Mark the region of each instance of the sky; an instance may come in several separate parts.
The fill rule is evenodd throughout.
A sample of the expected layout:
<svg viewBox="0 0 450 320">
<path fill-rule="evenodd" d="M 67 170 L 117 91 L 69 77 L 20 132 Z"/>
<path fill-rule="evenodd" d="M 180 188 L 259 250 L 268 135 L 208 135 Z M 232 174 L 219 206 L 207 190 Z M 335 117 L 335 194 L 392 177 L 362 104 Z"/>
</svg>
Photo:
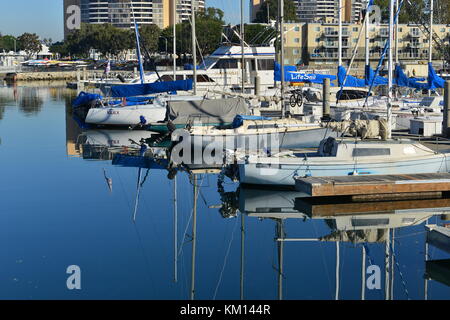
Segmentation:
<svg viewBox="0 0 450 320">
<path fill-rule="evenodd" d="M 0 0 L 0 32 L 2 35 L 11 34 L 17 37 L 25 32 L 37 33 L 41 38 L 50 38 L 54 41 L 62 40 L 63 36 L 63 0 Z M 240 14 L 239 7 L 241 0 L 206 0 L 207 6 L 221 8 L 225 13 L 225 21 L 231 23 L 238 23 L 240 20 Z M 244 0 L 244 5 L 246 21 L 248 20 L 249 8 L 249 0 Z"/>
</svg>

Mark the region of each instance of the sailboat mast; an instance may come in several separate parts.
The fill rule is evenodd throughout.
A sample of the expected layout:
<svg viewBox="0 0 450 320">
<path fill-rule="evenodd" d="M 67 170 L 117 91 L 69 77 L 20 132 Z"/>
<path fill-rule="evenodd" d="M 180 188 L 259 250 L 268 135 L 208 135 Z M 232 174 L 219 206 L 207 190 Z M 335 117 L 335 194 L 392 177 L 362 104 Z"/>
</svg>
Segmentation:
<svg viewBox="0 0 450 320">
<path fill-rule="evenodd" d="M 241 213 L 241 259 L 240 278 L 240 299 L 244 301 L 244 270 L 245 264 L 244 266 L 245 250 L 245 218 L 243 213 Z"/>
<path fill-rule="evenodd" d="M 196 46 L 196 33 L 195 4 L 195 0 L 191 0 L 191 12 L 192 32 L 192 45 L 193 65 L 193 92 L 195 96 L 197 93 L 197 67 Z"/>
<path fill-rule="evenodd" d="M 173 190 L 174 199 L 173 197 L 174 220 L 174 282 L 178 282 L 178 267 L 177 269 L 178 263 L 178 236 L 177 238 L 178 232 L 178 221 L 177 200 L 177 178 L 175 175 L 174 179 Z"/>
<path fill-rule="evenodd" d="M 362 276 L 361 296 L 361 300 L 365 300 L 365 296 L 366 278 L 366 250 L 364 246 L 362 246 Z"/>
<path fill-rule="evenodd" d="M 277 228 L 278 238 L 283 240 L 282 241 L 278 241 L 278 264 L 279 262 L 278 271 L 278 298 L 279 300 L 283 300 L 283 279 L 284 273 L 283 269 L 284 253 L 284 241 L 283 241 L 285 237 L 284 228 L 284 224 L 282 219 L 277 220 Z"/>
<path fill-rule="evenodd" d="M 394 0 L 390 0 L 389 11 L 389 28 L 388 61 L 388 92 L 387 115 L 387 132 L 388 130 L 387 138 L 390 139 L 391 137 L 391 129 L 392 107 L 392 98 L 393 76 L 393 51 L 392 49 L 394 29 Z"/>
<path fill-rule="evenodd" d="M 135 29 L 136 45 L 136 53 L 138 61 L 139 67 L 141 84 L 144 84 L 144 70 L 142 60 L 140 45 L 140 37 L 139 32 L 138 25 L 135 18 L 134 12 L 134 8 L 132 3 L 130 3 L 131 7 L 134 25 Z"/>
<path fill-rule="evenodd" d="M 284 119 L 285 115 L 284 97 L 285 87 L 285 78 L 284 57 L 284 45 L 285 47 L 284 38 L 284 0 L 279 0 L 279 9 L 280 31 L 280 38 L 281 50 L 280 54 L 281 78 L 281 110 L 282 116 Z"/>
<path fill-rule="evenodd" d="M 432 50 L 433 44 L 432 46 L 433 40 L 433 22 L 434 8 L 433 0 L 429 0 L 430 2 L 430 25 L 429 44 L 429 63 L 432 63 Z"/>
<path fill-rule="evenodd" d="M 193 178 L 193 190 L 194 196 L 193 209 L 193 213 L 192 236 L 192 254 L 191 277 L 191 288 L 190 299 L 193 300 L 195 299 L 195 273 L 196 251 L 196 241 L 197 219 L 197 198 L 198 194 L 197 187 L 198 189 L 197 182 L 197 177 L 194 173 Z"/>
<path fill-rule="evenodd" d="M 390 300 L 390 281 L 389 277 L 390 271 L 390 229 L 388 229 L 387 232 L 387 236 L 385 244 L 385 300 Z"/>
<path fill-rule="evenodd" d="M 395 28 L 395 63 L 396 65 L 399 63 L 398 54 L 398 28 L 399 30 L 398 22 L 398 18 L 396 19 Z M 399 0 L 396 0 L 395 9 L 396 12 L 399 12 Z"/>
<path fill-rule="evenodd" d="M 176 52 L 176 34 L 177 6 L 177 0 L 172 0 L 173 2 L 172 14 L 173 18 L 173 80 L 176 81 L 176 70 L 177 66 L 176 57 L 177 57 Z"/>
<path fill-rule="evenodd" d="M 338 66 L 342 66 L 342 0 L 339 0 L 338 3 Z"/>
<path fill-rule="evenodd" d="M 241 0 L 241 22 L 240 27 L 241 47 L 241 92 L 245 94 L 245 67 L 244 40 L 244 33 L 245 35 L 244 28 L 244 0 Z"/>
<path fill-rule="evenodd" d="M 336 281 L 335 296 L 335 300 L 339 300 L 340 278 L 340 242 L 338 241 L 336 241 Z"/>
<path fill-rule="evenodd" d="M 367 1 L 366 9 L 366 13 L 364 18 L 365 28 L 365 65 L 368 66 L 370 65 L 369 54 L 369 7 L 370 9 L 369 1 Z"/>
</svg>

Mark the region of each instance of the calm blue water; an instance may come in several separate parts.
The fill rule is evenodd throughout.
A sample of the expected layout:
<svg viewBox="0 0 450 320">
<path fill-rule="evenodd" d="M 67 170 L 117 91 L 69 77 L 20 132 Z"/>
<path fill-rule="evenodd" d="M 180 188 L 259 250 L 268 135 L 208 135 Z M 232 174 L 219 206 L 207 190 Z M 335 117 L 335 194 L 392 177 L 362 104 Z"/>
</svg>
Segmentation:
<svg viewBox="0 0 450 320">
<path fill-rule="evenodd" d="M 192 249 L 194 188 L 188 174 L 180 171 L 177 176 L 177 242 L 174 244 L 174 180 L 167 180 L 167 170 L 151 169 L 141 189 L 139 204 L 135 224 L 133 220 L 138 169 L 114 166 L 111 160 L 83 160 L 83 148 L 78 137 L 81 133 L 66 111 L 74 93 L 60 87 L 50 87 L 45 84 L 0 88 L 0 299 L 190 299 L 192 292 Z M 393 299 L 425 299 L 425 222 L 442 224 L 438 210 L 433 213 L 431 209 L 369 216 L 378 220 L 379 228 L 367 226 L 352 234 L 352 215 L 343 213 L 339 206 L 330 206 L 327 220 L 316 215 L 304 215 L 295 209 L 295 197 L 292 193 L 243 189 L 237 192 L 239 185 L 225 178 L 226 198 L 238 208 L 226 219 L 220 212 L 221 196 L 218 192 L 217 174 L 200 174 L 196 177 L 198 188 L 194 293 L 195 299 L 239 299 L 242 291 L 245 299 L 341 299 L 361 299 L 363 247 L 367 252 L 366 266 L 375 265 L 380 267 L 380 289 L 365 290 L 365 299 L 385 299 L 385 265 L 386 237 L 394 238 L 393 256 L 396 262 L 393 277 Z M 450 288 L 439 281 L 428 280 L 428 299 L 450 299 Z M 75 264 L 81 268 L 81 290 L 68 290 L 66 268 Z M 336 244 L 337 236 L 327 241 L 290 241 L 283 244 L 274 240 L 279 237 L 311 240 L 338 233 L 340 229 L 340 242 Z M 429 260 L 449 259 L 449 255 L 429 245 Z M 350 242 L 346 234 L 351 238 L 356 234 L 370 242 Z M 112 181 L 112 192 L 105 181 L 104 172 Z M 450 270 L 441 276 L 448 284 Z M 127 140 L 127 132 L 121 132 L 119 138 Z M 339 256 L 339 268 L 335 268 L 337 252 Z"/>
</svg>

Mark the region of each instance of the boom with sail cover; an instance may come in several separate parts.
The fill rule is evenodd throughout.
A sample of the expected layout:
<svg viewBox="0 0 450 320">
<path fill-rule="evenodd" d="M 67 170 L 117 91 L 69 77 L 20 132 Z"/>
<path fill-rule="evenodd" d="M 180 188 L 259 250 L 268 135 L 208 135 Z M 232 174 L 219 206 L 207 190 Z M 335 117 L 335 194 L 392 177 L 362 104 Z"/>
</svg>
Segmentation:
<svg viewBox="0 0 450 320">
<path fill-rule="evenodd" d="M 339 87 L 365 87 L 366 85 L 366 80 L 364 79 L 360 79 L 350 75 L 347 75 L 347 71 L 346 70 L 343 66 L 339 66 L 337 74 L 338 84 Z"/>
<path fill-rule="evenodd" d="M 437 75 L 433 67 L 431 62 L 429 62 L 428 65 L 428 89 L 432 90 L 438 88 L 444 88 L 444 83 L 445 83 L 444 79 L 443 79 Z"/>
<path fill-rule="evenodd" d="M 187 91 L 192 90 L 193 86 L 193 82 L 191 78 L 187 80 L 167 81 L 160 82 L 131 85 L 111 86 L 111 96 L 116 98 L 121 97 L 127 97 L 142 96 L 154 94 L 159 93 L 179 91 Z"/>
</svg>

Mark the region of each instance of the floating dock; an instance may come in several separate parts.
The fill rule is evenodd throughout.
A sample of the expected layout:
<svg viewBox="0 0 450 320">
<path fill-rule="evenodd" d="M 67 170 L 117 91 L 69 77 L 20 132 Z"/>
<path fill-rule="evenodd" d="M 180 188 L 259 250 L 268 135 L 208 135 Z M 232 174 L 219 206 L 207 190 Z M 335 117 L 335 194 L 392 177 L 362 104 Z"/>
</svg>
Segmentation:
<svg viewBox="0 0 450 320">
<path fill-rule="evenodd" d="M 426 174 L 376 175 L 359 175 L 332 177 L 313 177 L 295 178 L 295 182 L 296 190 L 305 194 L 311 197 L 321 197 L 352 196 L 353 198 L 376 199 L 387 199 L 385 198 L 397 199 L 408 194 L 416 194 L 419 199 L 422 193 L 445 192 L 450 191 L 450 173 L 430 173 Z"/>
</svg>

